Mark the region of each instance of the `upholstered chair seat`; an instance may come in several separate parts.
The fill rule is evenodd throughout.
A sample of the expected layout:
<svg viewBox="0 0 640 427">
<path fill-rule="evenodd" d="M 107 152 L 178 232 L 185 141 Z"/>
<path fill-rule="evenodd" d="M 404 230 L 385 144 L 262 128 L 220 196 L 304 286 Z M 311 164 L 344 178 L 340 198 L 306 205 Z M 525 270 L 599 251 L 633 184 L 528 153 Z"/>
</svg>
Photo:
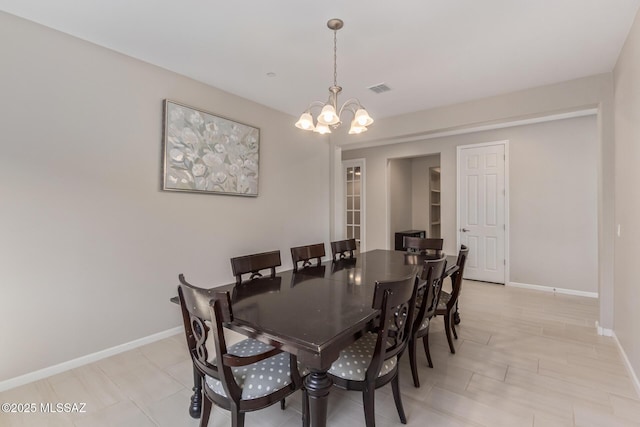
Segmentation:
<svg viewBox="0 0 640 427">
<path fill-rule="evenodd" d="M 287 387 L 291 382 L 290 358 L 287 353 L 281 353 L 250 365 L 231 368 L 237 385 L 242 388 L 242 399 L 247 400 L 254 399 L 266 396 L 277 390 Z M 243 357 L 253 356 L 270 351 L 273 347 L 253 339 L 247 339 L 228 347 L 228 354 Z M 227 397 L 221 382 L 213 377 L 205 376 L 206 385 L 214 392 L 222 396 Z"/>
<path fill-rule="evenodd" d="M 426 330 L 429 326 L 430 322 L 430 320 L 431 319 L 427 318 L 426 319 L 425 318 L 420 326 L 419 325 L 418 331 L 422 331 Z"/>
<path fill-rule="evenodd" d="M 329 374 L 348 380 L 359 381 L 364 381 L 366 371 L 372 360 L 378 335 L 373 333 L 369 332 L 341 352 L 339 357 L 333 364 L 329 372 Z M 392 371 L 397 362 L 397 356 L 386 360 L 385 360 L 378 376 L 381 377 Z"/>
<path fill-rule="evenodd" d="M 441 291 L 439 300 L 437 308 L 439 310 L 446 310 L 448 304 L 451 298 L 451 294 L 448 293 L 444 291 Z"/>
</svg>

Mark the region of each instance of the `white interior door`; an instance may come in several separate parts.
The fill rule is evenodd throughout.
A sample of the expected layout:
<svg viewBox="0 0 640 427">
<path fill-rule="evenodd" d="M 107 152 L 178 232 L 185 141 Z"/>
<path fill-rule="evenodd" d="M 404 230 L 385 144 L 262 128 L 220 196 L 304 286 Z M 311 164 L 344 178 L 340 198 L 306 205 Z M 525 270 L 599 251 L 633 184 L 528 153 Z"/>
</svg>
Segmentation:
<svg viewBox="0 0 640 427">
<path fill-rule="evenodd" d="M 506 275 L 506 196 L 506 142 L 486 144 L 458 148 L 458 199 L 459 215 L 458 228 L 459 242 L 469 247 L 469 254 L 466 262 L 464 278 L 505 284 Z"/>
</svg>

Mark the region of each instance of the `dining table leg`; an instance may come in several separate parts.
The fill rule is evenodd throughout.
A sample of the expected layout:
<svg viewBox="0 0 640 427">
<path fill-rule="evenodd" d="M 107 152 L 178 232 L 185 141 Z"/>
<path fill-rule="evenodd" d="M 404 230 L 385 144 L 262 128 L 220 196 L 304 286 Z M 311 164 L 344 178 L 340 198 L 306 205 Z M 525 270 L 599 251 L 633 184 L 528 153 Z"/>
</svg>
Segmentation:
<svg viewBox="0 0 640 427">
<path fill-rule="evenodd" d="M 193 366 L 194 382 L 194 386 L 192 389 L 194 393 L 191 398 L 190 401 L 189 413 L 191 417 L 196 419 L 200 418 L 201 414 L 202 402 L 202 376 L 195 366 Z"/>
<path fill-rule="evenodd" d="M 313 371 L 309 375 L 305 377 L 304 384 L 309 400 L 309 414 L 311 427 L 325 427 L 327 424 L 327 414 L 329 393 L 332 385 L 332 381 L 328 376 L 326 371 Z"/>
</svg>

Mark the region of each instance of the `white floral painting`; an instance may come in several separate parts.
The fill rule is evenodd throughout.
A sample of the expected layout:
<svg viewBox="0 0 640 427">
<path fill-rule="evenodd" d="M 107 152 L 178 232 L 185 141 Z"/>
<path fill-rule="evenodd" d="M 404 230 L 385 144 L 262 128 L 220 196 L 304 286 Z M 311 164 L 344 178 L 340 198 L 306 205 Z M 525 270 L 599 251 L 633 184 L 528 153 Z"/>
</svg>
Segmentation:
<svg viewBox="0 0 640 427">
<path fill-rule="evenodd" d="M 163 190 L 217 193 L 250 196 L 258 196 L 259 160 L 259 129 L 167 100 L 164 101 L 164 161 Z"/>
</svg>

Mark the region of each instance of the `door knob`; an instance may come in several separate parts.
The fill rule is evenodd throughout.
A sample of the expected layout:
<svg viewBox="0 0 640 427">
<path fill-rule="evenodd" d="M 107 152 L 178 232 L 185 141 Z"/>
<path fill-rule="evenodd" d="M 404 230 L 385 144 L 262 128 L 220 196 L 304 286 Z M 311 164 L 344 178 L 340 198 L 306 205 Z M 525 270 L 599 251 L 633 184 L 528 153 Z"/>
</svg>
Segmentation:
<svg viewBox="0 0 640 427">
<path fill-rule="evenodd" d="M 461 228 L 460 231 L 463 232 L 468 232 L 472 230 L 465 228 Z"/>
</svg>

